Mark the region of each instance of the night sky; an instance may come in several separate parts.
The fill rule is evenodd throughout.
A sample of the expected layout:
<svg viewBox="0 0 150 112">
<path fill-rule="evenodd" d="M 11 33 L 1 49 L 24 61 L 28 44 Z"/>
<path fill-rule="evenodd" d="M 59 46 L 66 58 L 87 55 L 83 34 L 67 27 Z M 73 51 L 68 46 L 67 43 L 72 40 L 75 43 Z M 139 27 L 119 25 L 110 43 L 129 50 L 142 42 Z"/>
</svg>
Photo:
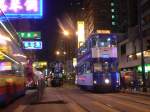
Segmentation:
<svg viewBox="0 0 150 112">
<path fill-rule="evenodd" d="M 59 29 L 58 24 L 56 19 L 62 16 L 65 11 L 65 0 L 43 0 L 44 2 L 44 10 L 43 8 L 44 15 L 42 19 L 41 20 L 37 20 L 36 25 L 34 27 L 42 32 L 43 49 L 43 50 L 37 52 L 36 55 L 37 53 L 37 58 L 40 60 L 44 60 L 51 61 L 55 60 L 55 56 L 54 52 L 56 48 L 57 38 L 58 40 L 59 34 Z"/>
</svg>

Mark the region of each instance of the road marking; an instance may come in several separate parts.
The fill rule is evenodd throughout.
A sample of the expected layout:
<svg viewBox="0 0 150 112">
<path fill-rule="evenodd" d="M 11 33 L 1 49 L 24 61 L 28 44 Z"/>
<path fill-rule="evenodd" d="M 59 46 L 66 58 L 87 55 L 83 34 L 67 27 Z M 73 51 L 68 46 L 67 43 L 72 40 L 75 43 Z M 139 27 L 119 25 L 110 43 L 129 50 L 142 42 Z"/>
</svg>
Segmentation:
<svg viewBox="0 0 150 112">
<path fill-rule="evenodd" d="M 107 104 L 105 105 L 95 101 L 92 102 L 92 103 L 100 107 L 109 112 L 121 112 L 117 110 L 112 107 L 111 105 Z"/>
<path fill-rule="evenodd" d="M 24 110 L 27 106 L 28 105 L 20 105 L 17 109 L 16 108 L 14 112 L 23 112 Z"/>
</svg>

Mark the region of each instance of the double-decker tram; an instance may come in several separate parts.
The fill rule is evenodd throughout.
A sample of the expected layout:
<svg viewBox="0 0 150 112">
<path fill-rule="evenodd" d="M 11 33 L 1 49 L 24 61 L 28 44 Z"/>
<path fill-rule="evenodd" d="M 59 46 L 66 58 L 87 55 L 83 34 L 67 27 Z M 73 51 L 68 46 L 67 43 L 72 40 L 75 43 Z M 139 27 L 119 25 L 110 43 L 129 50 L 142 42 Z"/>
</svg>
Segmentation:
<svg viewBox="0 0 150 112">
<path fill-rule="evenodd" d="M 54 73 L 51 80 L 51 85 L 54 87 L 59 87 L 63 85 L 63 67 L 62 63 L 56 63 L 54 69 Z"/>
<path fill-rule="evenodd" d="M 3 106 L 9 103 L 19 97 L 25 94 L 25 85 L 24 68 L 24 64 L 26 61 L 26 57 L 21 50 L 21 46 L 18 37 L 17 39 L 17 34 L 14 30 L 12 26 L 8 21 L 9 20 L 2 18 L 4 19 L 0 19 L 0 106 Z"/>
<path fill-rule="evenodd" d="M 115 34 L 92 34 L 86 41 L 78 50 L 78 58 L 77 69 L 76 84 L 81 88 L 89 90 L 106 91 L 118 91 L 120 87 L 120 76 L 118 71 L 117 56 L 117 38 Z"/>
</svg>

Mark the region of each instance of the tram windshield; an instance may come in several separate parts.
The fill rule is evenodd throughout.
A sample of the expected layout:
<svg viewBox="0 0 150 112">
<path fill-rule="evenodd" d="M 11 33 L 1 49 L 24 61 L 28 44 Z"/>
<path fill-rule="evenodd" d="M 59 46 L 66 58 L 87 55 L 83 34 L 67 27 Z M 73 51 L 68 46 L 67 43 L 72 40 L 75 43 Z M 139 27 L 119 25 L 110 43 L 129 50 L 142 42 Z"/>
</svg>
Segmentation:
<svg viewBox="0 0 150 112">
<path fill-rule="evenodd" d="M 117 43 L 116 42 L 116 38 L 112 36 L 104 35 L 96 35 L 96 37 L 95 35 L 93 39 L 92 37 L 92 47 L 115 47 Z"/>
<path fill-rule="evenodd" d="M 116 63 L 114 62 L 109 62 L 106 61 L 102 62 L 98 62 L 93 64 L 94 68 L 94 72 L 115 72 L 116 70 Z"/>
</svg>

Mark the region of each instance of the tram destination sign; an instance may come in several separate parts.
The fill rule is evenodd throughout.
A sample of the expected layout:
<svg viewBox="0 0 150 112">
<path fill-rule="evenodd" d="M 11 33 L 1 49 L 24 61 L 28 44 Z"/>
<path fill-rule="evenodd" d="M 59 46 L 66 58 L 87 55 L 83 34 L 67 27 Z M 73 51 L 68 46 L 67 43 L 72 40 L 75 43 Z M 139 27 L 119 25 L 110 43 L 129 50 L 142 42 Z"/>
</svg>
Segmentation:
<svg viewBox="0 0 150 112">
<path fill-rule="evenodd" d="M 41 18 L 43 14 L 43 0 L 0 0 L 0 8 L 5 14 L 8 18 Z"/>
</svg>

